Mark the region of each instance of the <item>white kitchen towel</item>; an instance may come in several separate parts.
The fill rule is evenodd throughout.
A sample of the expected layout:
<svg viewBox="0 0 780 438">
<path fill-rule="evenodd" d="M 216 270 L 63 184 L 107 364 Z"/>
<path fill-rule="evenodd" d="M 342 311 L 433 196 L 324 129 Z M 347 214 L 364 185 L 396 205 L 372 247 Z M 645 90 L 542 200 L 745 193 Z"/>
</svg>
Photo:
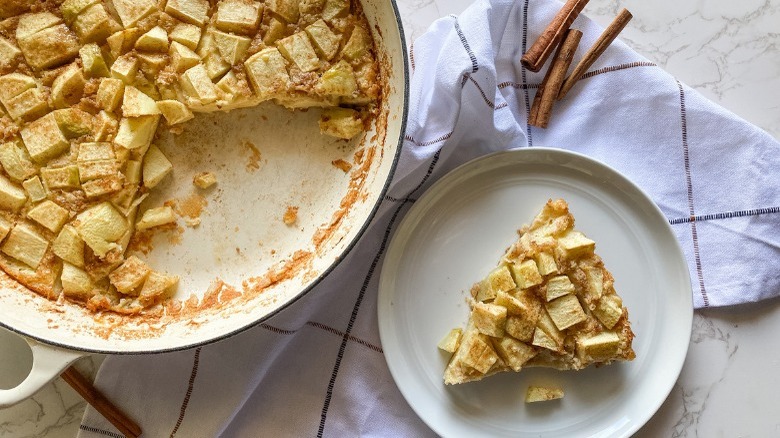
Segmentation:
<svg viewBox="0 0 780 438">
<path fill-rule="evenodd" d="M 302 299 L 267 322 L 225 341 L 187 351 L 149 356 L 116 356 L 105 359 L 95 385 L 139 422 L 147 437 L 426 436 L 434 434 L 416 417 L 397 390 L 389 374 L 378 335 L 376 311 L 377 282 L 386 245 L 401 217 L 431 183 L 458 165 L 489 152 L 518 147 L 546 146 L 568 148 L 606 162 L 634 181 L 652 196 L 673 225 L 690 266 L 694 304 L 698 308 L 755 301 L 780 294 L 780 236 L 780 144 L 766 133 L 713 104 L 617 40 L 564 99 L 556 104 L 550 126 L 545 130 L 528 126 L 528 110 L 544 72 L 532 73 L 522 69 L 518 60 L 562 5 L 554 0 L 478 0 L 461 15 L 439 19 L 413 44 L 409 123 L 401 158 L 391 189 L 366 235 L 327 279 Z M 89 407 L 81 425 L 80 437 L 119 436 L 116 430 L 95 411 Z M 602 30 L 582 15 L 572 25 L 584 32 L 580 47 L 590 47 Z"/>
</svg>

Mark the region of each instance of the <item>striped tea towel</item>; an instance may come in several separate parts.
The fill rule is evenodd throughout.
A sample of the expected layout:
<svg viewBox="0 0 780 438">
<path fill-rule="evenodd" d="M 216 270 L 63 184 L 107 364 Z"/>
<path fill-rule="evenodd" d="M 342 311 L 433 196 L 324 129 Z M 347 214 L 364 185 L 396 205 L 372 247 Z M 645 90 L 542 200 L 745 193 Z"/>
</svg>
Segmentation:
<svg viewBox="0 0 780 438">
<path fill-rule="evenodd" d="M 436 179 L 468 160 L 493 151 L 516 147 L 564 146 L 600 160 L 621 171 L 650 194 L 670 220 L 689 261 L 695 307 L 720 306 L 760 300 L 780 294 L 780 276 L 776 273 L 780 252 L 780 144 L 764 132 L 710 102 L 617 40 L 564 99 L 556 104 L 550 125 L 545 131 L 527 125 L 529 107 L 545 70 L 535 74 L 522 69 L 518 60 L 562 5 L 554 0 L 478 0 L 461 15 L 442 18 L 414 43 L 411 59 L 413 68 L 409 124 L 400 162 L 391 189 L 367 234 L 329 277 L 305 297 L 264 324 L 225 341 L 187 351 L 159 355 L 108 357 L 100 370 L 95 384 L 139 423 L 148 437 L 370 436 L 417 437 L 433 435 L 404 402 L 388 371 L 378 335 L 376 309 L 377 279 L 388 239 L 411 203 Z M 90 407 L 83 418 L 80 437 L 119 436 L 116 430 Z M 590 47 L 602 30 L 582 15 L 573 25 L 584 32 L 580 47 Z"/>
</svg>

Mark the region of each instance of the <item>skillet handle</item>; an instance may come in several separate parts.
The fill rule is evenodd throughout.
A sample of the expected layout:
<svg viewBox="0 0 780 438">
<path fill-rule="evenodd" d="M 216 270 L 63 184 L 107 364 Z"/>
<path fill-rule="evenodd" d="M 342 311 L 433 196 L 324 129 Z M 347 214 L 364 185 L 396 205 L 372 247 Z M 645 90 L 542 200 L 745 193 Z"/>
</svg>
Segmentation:
<svg viewBox="0 0 780 438">
<path fill-rule="evenodd" d="M 60 348 L 47 345 L 25 337 L 33 353 L 33 364 L 29 374 L 17 387 L 9 389 L 0 389 L 0 408 L 8 407 L 25 400 L 33 395 L 44 386 L 55 378 L 76 360 L 86 355 L 85 353 Z"/>
</svg>

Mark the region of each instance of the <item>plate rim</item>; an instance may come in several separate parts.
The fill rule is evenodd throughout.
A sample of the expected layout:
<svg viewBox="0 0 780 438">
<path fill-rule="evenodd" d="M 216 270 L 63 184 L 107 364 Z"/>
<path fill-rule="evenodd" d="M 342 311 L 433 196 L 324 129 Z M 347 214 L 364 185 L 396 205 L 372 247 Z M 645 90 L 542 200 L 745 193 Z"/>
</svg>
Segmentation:
<svg viewBox="0 0 780 438">
<path fill-rule="evenodd" d="M 420 196 L 403 217 L 390 242 L 383 261 L 378 284 L 377 311 L 379 338 L 385 353 L 385 360 L 393 380 L 404 398 L 415 413 L 425 424 L 438 434 L 445 432 L 434 425 L 410 398 L 401 381 L 401 371 L 391 359 L 393 348 L 386 348 L 392 344 L 388 331 L 392 328 L 389 317 L 383 317 L 389 306 L 389 299 L 395 296 L 392 291 L 388 291 L 389 265 L 394 264 L 402 253 L 412 229 L 408 230 L 415 211 L 425 208 L 430 201 L 446 193 L 448 185 L 458 181 L 461 175 L 489 160 L 499 160 L 502 155 L 527 155 L 526 163 L 540 163 L 540 157 L 553 155 L 572 160 L 564 166 L 560 159 L 554 161 L 548 160 L 544 164 L 569 168 L 572 161 L 602 168 L 612 175 L 606 183 L 615 188 L 615 179 L 638 193 L 641 197 L 638 201 L 651 209 L 661 227 L 675 250 L 673 255 L 682 266 L 681 271 L 689 286 L 691 279 L 688 263 L 679 241 L 664 214 L 648 193 L 622 173 L 602 161 L 572 150 L 549 147 L 520 147 L 485 154 L 459 165 L 437 180 Z M 669 396 L 682 371 L 690 344 L 690 339 L 693 327 L 693 293 L 688 293 L 682 315 L 689 317 L 680 323 L 680 328 L 685 329 L 685 336 L 678 348 L 681 350 L 678 363 L 673 364 L 669 380 L 662 392 L 663 396 L 653 402 L 621 436 L 631 436 L 649 421 L 658 411 Z"/>
</svg>

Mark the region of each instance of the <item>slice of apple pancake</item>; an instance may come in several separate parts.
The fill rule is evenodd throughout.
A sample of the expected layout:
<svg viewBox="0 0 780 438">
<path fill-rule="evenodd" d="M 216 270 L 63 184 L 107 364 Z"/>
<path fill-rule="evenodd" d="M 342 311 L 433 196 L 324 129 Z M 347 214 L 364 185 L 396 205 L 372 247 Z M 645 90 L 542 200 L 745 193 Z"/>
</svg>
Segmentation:
<svg viewBox="0 0 780 438">
<path fill-rule="evenodd" d="M 454 329 L 440 344 L 440 348 L 453 353 L 444 373 L 445 384 L 457 384 L 476 380 L 503 371 L 519 371 L 525 367 L 545 367 L 578 370 L 593 364 L 608 364 L 612 362 L 633 360 L 636 354 L 632 348 L 633 335 L 628 317 L 628 312 L 614 288 L 614 279 L 595 251 L 595 242 L 574 228 L 574 220 L 565 201 L 560 199 L 547 203 L 529 226 L 525 226 L 519 231 L 520 237 L 506 252 L 495 269 L 471 288 L 469 320 L 464 330 Z"/>
</svg>

